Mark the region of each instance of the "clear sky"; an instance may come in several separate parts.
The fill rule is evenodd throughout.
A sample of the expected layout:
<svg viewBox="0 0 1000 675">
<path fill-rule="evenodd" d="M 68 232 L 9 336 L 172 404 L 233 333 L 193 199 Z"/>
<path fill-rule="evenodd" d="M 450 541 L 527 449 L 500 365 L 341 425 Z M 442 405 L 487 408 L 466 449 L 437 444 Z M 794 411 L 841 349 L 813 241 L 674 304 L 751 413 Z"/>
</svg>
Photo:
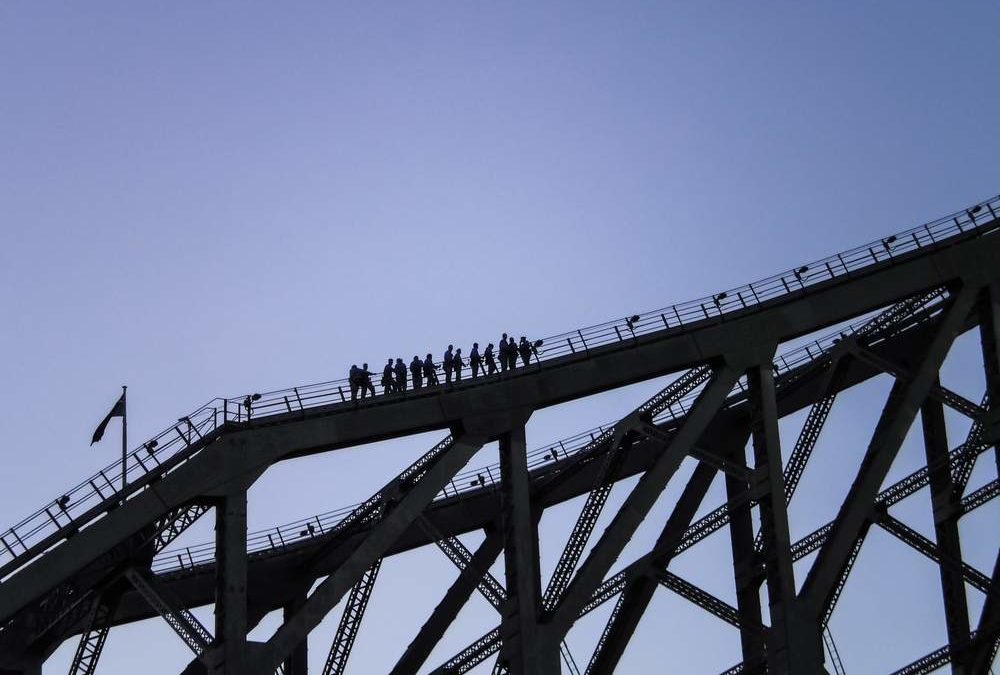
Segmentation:
<svg viewBox="0 0 1000 675">
<path fill-rule="evenodd" d="M 502 332 L 541 336 L 700 296 L 903 229 L 1000 192 L 996 37 L 1000 7 L 994 2 L 406 3 L 335 7 L 328 3 L 3 3 L 0 7 L 0 265 L 0 430 L 0 513 L 9 525 L 116 457 L 117 426 L 103 444 L 89 448 L 89 433 L 128 383 L 131 437 L 141 441 L 210 398 L 343 377 L 351 364 L 493 340 Z M 832 622 L 850 673 L 887 672 L 945 642 L 935 568 L 882 533 L 873 533 L 841 604 L 853 619 Z M 440 436 L 431 436 L 277 466 L 252 490 L 251 527 L 262 527 L 359 501 Z M 395 660 L 454 575 L 443 555 L 429 549 L 387 563 L 351 663 L 353 673 L 382 672 Z M 736 632 L 661 589 L 621 668 L 640 673 L 674 662 L 676 672 L 716 673 L 739 660 Z M 821 446 L 806 508 L 792 513 L 793 532 L 806 533 L 836 513 L 839 485 L 851 478 L 838 456 L 859 457 L 888 384 L 881 380 L 846 398 Z M 112 634 L 101 673 L 177 673 L 190 657 L 163 621 L 151 621 Z M 528 444 L 538 446 L 624 414 L 658 386 L 651 383 L 535 415 Z M 677 564 L 694 581 L 733 601 L 727 536 L 720 534 Z M 974 340 L 967 339 L 947 373 L 950 384 L 978 401 L 983 389 Z M 976 534 L 996 528 L 995 505 L 969 517 L 969 561 L 988 572 L 996 546 Z M 575 504 L 545 516 L 543 554 L 549 569 L 579 508 Z M 492 625 L 491 610 L 479 599 L 446 640 L 453 651 Z M 586 662 L 604 614 L 569 634 L 578 661 Z M 337 621 L 336 613 L 314 634 L 312 660 L 320 667 Z M 900 512 L 917 529 L 930 531 L 925 497 Z M 72 647 L 61 649 L 46 672 L 63 671 Z M 786 448 L 793 444 L 800 418 L 782 427 Z M 912 467 L 922 451 L 912 442 L 900 462 Z M 872 625 L 891 631 L 886 639 L 872 640 Z"/>
</svg>

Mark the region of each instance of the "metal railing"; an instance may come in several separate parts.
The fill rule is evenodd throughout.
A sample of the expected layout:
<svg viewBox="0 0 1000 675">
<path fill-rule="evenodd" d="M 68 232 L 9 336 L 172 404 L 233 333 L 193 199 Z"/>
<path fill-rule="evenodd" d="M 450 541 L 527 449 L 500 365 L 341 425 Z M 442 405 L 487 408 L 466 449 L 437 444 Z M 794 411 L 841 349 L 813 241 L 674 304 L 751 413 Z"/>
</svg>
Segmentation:
<svg viewBox="0 0 1000 675">
<path fill-rule="evenodd" d="M 128 485 L 124 497 L 114 487 L 121 484 L 122 461 L 115 462 L 66 492 L 0 535 L 0 580 L 116 506 L 125 499 L 147 487 L 153 478 L 174 469 L 220 435 L 225 424 L 240 424 L 263 417 L 276 418 L 319 408 L 344 409 L 401 401 L 406 397 L 434 395 L 446 389 L 476 386 L 500 380 L 501 373 L 399 393 L 385 393 L 355 402 L 350 401 L 350 381 L 344 379 L 227 399 L 213 399 L 128 454 L 124 470 Z M 683 331 L 705 322 L 720 321 L 782 298 L 808 292 L 810 288 L 840 278 L 848 278 L 908 256 L 997 230 L 1000 195 L 971 207 L 917 227 L 756 282 L 690 301 L 542 339 L 532 366 L 519 368 L 504 375 L 509 377 L 543 368 L 552 361 L 587 357 L 592 350 L 630 344 L 641 337 Z"/>
<path fill-rule="evenodd" d="M 521 365 L 507 376 L 530 371 L 548 361 L 588 353 L 599 348 L 632 341 L 644 336 L 686 329 L 702 322 L 723 319 L 783 297 L 805 292 L 812 287 L 835 279 L 853 276 L 877 265 L 890 264 L 900 258 L 960 238 L 996 230 L 1000 199 L 1000 195 L 934 221 L 879 240 L 761 280 L 695 300 L 637 314 L 621 319 L 543 338 L 531 358 L 530 368 Z M 256 416 L 292 413 L 320 406 L 351 403 L 351 387 L 348 378 L 311 385 L 263 393 L 252 404 L 252 414 Z M 381 384 L 381 370 L 373 373 L 372 383 L 377 395 L 356 401 L 356 405 L 369 405 L 448 388 L 461 388 L 496 381 L 503 376 L 499 373 L 474 379 L 467 376 L 451 385 L 440 384 L 400 393 L 386 390 Z M 237 417 L 242 414 L 244 399 L 229 399 L 230 411 L 238 408 Z M 436 367 L 441 371 L 442 363 L 436 362 Z"/>
<path fill-rule="evenodd" d="M 45 506 L 0 535 L 0 577 L 4 576 L 56 543 L 52 538 L 60 533 L 70 537 L 83 523 L 89 523 L 120 504 L 123 465 L 120 459 L 68 490 Z M 215 399 L 142 444 L 126 456 L 127 476 L 130 492 L 145 487 L 153 476 L 175 467 L 217 436 L 221 430 L 219 409 L 222 399 Z"/>
<path fill-rule="evenodd" d="M 363 503 L 352 505 L 247 534 L 247 550 L 249 554 L 267 554 L 285 552 L 294 547 L 331 533 Z M 529 471 L 547 470 L 554 472 L 570 468 L 581 456 L 598 449 L 617 422 L 611 421 L 565 439 L 544 445 L 526 453 Z M 779 377 L 791 375 L 827 358 L 831 349 L 840 341 L 850 336 L 863 334 L 871 321 L 863 319 L 789 350 L 774 359 L 774 373 Z M 472 493 L 499 489 L 500 473 L 499 463 L 493 463 L 466 470 L 456 475 L 435 498 L 436 502 Z M 213 562 L 215 554 L 214 542 L 206 543 L 165 551 L 153 561 L 152 570 L 158 574 L 173 573 Z M 700 393 L 702 385 L 667 408 L 654 419 L 653 423 L 680 422 Z M 932 291 L 923 296 L 927 302 L 913 307 L 913 313 L 926 312 L 925 319 L 941 307 L 945 294 L 940 291 Z M 745 379 L 741 377 L 725 406 L 737 405 L 745 401 L 746 387 Z M 876 342 L 886 338 L 881 334 L 872 338 Z M 900 325 L 905 317 L 898 317 Z"/>
</svg>

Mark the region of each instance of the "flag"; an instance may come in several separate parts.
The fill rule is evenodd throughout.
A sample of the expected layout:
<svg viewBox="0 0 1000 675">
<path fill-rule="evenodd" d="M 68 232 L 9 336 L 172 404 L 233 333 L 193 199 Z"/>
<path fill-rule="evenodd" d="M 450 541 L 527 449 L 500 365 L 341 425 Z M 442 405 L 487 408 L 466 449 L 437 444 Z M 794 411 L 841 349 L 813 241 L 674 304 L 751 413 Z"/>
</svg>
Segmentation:
<svg viewBox="0 0 1000 675">
<path fill-rule="evenodd" d="M 111 419 L 115 417 L 120 417 L 124 418 L 126 410 L 126 401 L 124 390 L 121 396 L 110 411 L 97 427 L 93 434 L 91 445 L 101 440 L 107 426 Z"/>
</svg>

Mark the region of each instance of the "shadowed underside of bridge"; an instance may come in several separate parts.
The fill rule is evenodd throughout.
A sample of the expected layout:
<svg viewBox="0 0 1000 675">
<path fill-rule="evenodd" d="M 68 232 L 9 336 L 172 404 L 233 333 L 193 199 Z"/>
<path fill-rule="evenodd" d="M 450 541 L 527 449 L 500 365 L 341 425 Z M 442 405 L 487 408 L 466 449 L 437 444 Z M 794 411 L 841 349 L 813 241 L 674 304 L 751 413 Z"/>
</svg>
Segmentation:
<svg viewBox="0 0 1000 675">
<path fill-rule="evenodd" d="M 593 674 L 614 672 L 657 588 L 677 594 L 737 629 L 744 660 L 729 673 L 841 673 L 843 667 L 827 626 L 871 526 L 879 527 L 937 563 L 947 633 L 900 673 L 924 673 L 949 664 L 954 673 L 987 673 L 1000 645 L 1000 554 L 991 570 L 981 571 L 963 561 L 959 520 L 1000 493 L 998 479 L 970 491 L 969 480 L 978 461 L 1000 467 L 1000 235 L 993 200 L 920 228 L 862 247 L 863 265 L 846 253 L 706 300 L 693 320 L 678 309 L 634 316 L 599 330 L 618 339 L 595 345 L 593 328 L 558 337 L 531 367 L 459 385 L 353 403 L 324 399 L 321 405 L 305 405 L 297 388 L 281 394 L 285 407 L 231 419 L 228 406 L 175 429 L 179 447 L 172 455 L 132 454 L 141 469 L 121 495 L 92 478 L 86 501 L 71 491 L 0 538 L 0 673 L 35 673 L 62 642 L 80 636 L 70 674 L 96 673 L 105 641 L 113 627 L 160 615 L 191 649 L 193 661 L 176 669 L 188 673 L 306 674 L 309 635 L 337 605 L 345 607 L 322 673 L 344 673 L 383 559 L 422 546 L 438 546 L 459 574 L 391 670 L 396 675 L 426 670 L 430 654 L 475 592 L 497 609 L 497 626 L 431 672 L 461 674 L 492 658 L 493 673 L 581 672 L 564 639 L 577 620 L 607 602 L 614 606 L 584 670 Z M 447 436 L 357 507 L 248 535 L 247 489 L 279 461 L 432 430 Z M 833 521 L 795 542 L 789 533 L 788 508 L 837 395 L 879 375 L 893 382 L 866 449 L 841 455 L 857 471 Z M 529 453 L 524 426 L 535 410 L 666 375 L 670 384 L 616 422 Z M 669 570 L 672 559 L 722 527 L 729 531 L 736 604 L 729 604 Z M 979 335 L 987 390 L 974 402 L 942 385 L 938 373 L 956 338 L 972 330 Z M 553 572 L 543 583 L 538 556 L 538 523 L 548 508 L 581 496 L 584 503 Z M 667 486 L 687 477 L 652 548 L 610 573 Z M 905 438 L 919 419 L 927 465 L 890 486 L 884 483 Z M 934 539 L 923 536 L 889 512 L 896 502 L 927 491 L 932 499 Z M 204 547 L 170 548 L 189 526 L 208 513 L 215 519 L 215 541 Z M 616 483 L 635 479 L 606 529 L 595 538 L 593 530 Z M 802 430 L 791 452 L 781 453 L 779 419 L 807 410 Z M 247 640 L 249 631 L 274 610 L 282 610 L 282 623 L 265 642 Z M 481 447 L 498 445 L 499 465 L 461 473 Z M 968 418 L 971 428 L 964 440 L 947 437 L 945 409 Z M 726 501 L 698 519 L 715 479 L 725 482 Z M 214 604 L 214 626 L 204 627 L 189 609 Z M 969 612 L 968 589 L 985 597 L 979 617 Z M 470 551 L 456 536 L 484 532 L 479 548 Z M 793 563 L 816 553 L 803 578 Z M 502 580 L 488 571 L 503 556 Z M 781 346 L 805 337 L 811 341 L 788 351 Z"/>
</svg>

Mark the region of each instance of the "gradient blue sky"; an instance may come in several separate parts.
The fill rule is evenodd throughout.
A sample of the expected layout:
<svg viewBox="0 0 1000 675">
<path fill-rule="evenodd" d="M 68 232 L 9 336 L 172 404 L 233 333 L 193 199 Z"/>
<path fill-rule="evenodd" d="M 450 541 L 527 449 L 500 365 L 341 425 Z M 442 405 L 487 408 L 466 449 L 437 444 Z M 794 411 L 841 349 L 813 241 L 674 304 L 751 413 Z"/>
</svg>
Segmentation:
<svg viewBox="0 0 1000 675">
<path fill-rule="evenodd" d="M 400 3 L 347 7 L 321 3 L 3 3 L 0 7 L 0 340 L 3 520 L 9 525 L 115 457 L 114 440 L 88 449 L 89 435 L 124 383 L 130 385 L 130 434 L 144 439 L 209 398 L 342 377 L 349 365 L 495 339 L 502 331 L 544 335 L 707 294 L 922 222 L 1000 192 L 996 37 L 1000 4 L 906 2 L 870 3 Z M 885 641 L 871 640 L 871 623 L 833 620 L 849 673 L 885 672 L 940 645 L 944 638 L 935 570 L 877 532 L 867 544 L 842 606 L 896 631 Z M 250 527 L 261 527 L 359 501 L 438 437 L 431 436 L 277 466 L 254 488 Z M 352 673 L 382 672 L 400 653 L 453 575 L 440 553 L 429 549 L 387 564 L 352 662 Z M 623 672 L 647 672 L 671 657 L 677 672 L 716 673 L 739 659 L 735 632 L 661 591 L 623 664 Z M 840 426 L 823 438 L 829 457 L 801 487 L 816 498 L 793 515 L 793 531 L 805 533 L 836 512 L 836 486 L 851 479 L 836 453 L 859 456 L 887 384 L 879 380 L 844 400 Z M 163 622 L 147 622 L 113 634 L 102 673 L 176 673 L 189 657 Z M 651 383 L 535 415 L 528 444 L 540 445 L 623 414 L 658 386 Z M 721 534 L 678 563 L 693 579 L 731 600 L 727 537 Z M 973 399 L 982 395 L 974 340 L 964 339 L 946 377 Z M 545 517 L 543 555 L 550 565 L 575 515 L 574 504 Z M 483 602 L 467 610 L 447 645 L 459 648 L 493 621 Z M 569 635 L 578 659 L 586 661 L 603 614 Z M 995 530 L 999 510 L 992 506 L 969 519 L 973 534 Z M 313 659 L 321 665 L 337 614 L 314 634 Z M 969 560 L 988 571 L 995 548 L 970 543 Z M 926 532 L 924 503 L 901 512 Z M 62 671 L 71 648 L 62 649 L 46 672 Z M 797 432 L 794 419 L 781 430 L 789 447 Z M 920 459 L 917 444 L 899 462 Z"/>
</svg>

